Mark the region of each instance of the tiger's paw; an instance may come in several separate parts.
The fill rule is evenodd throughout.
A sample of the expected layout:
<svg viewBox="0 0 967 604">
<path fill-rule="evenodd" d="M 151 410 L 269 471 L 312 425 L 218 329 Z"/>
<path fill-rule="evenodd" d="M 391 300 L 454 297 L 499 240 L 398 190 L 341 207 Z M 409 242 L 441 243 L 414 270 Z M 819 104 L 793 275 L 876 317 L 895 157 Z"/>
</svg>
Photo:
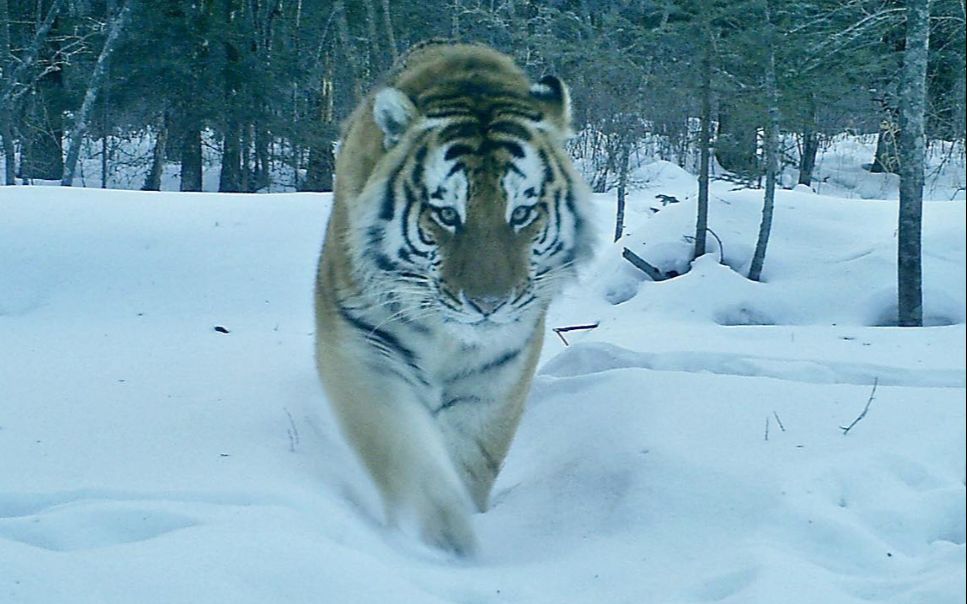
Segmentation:
<svg viewBox="0 0 967 604">
<path fill-rule="evenodd" d="M 421 529 L 421 536 L 424 542 L 431 546 L 451 554 L 461 557 L 473 557 L 478 550 L 477 540 L 471 525 L 469 515 L 463 510 L 438 507 L 433 514 L 423 519 Z"/>
</svg>

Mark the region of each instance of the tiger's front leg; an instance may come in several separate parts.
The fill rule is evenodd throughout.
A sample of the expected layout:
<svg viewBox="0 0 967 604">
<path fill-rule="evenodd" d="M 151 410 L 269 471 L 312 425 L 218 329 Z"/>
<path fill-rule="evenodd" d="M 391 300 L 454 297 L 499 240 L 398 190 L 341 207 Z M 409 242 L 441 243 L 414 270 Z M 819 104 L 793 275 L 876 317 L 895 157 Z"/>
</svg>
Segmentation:
<svg viewBox="0 0 967 604">
<path fill-rule="evenodd" d="M 319 368 L 328 397 L 346 437 L 365 465 L 383 499 L 388 524 L 396 525 L 401 514 L 414 516 L 424 541 L 441 549 L 463 555 L 472 554 L 476 549 L 476 541 L 470 522 L 471 505 L 466 488 L 455 469 L 439 430 L 425 400 L 426 393 L 412 387 L 404 375 L 390 371 L 376 371 L 368 364 L 366 344 L 348 345 L 347 339 L 334 339 L 331 343 L 321 339 L 318 351 Z"/>
<path fill-rule="evenodd" d="M 455 467 L 479 512 L 488 510 L 491 490 L 516 433 L 539 356 L 543 338 L 544 322 L 540 319 L 529 337 L 521 345 L 497 350 L 473 367 L 467 368 L 444 381 L 444 388 L 440 401 L 433 414 Z"/>
</svg>

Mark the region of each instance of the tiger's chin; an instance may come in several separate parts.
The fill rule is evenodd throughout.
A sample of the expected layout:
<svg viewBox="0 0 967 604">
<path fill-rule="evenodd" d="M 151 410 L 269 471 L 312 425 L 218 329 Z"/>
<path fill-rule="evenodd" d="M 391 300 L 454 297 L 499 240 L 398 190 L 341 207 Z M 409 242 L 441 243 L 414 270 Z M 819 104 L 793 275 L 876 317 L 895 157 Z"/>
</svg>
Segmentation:
<svg viewBox="0 0 967 604">
<path fill-rule="evenodd" d="M 533 312 L 525 311 L 517 314 L 504 314 L 481 317 L 474 317 L 445 313 L 441 313 L 441 321 L 443 326 L 449 334 L 462 343 L 473 345 L 483 345 L 490 341 L 499 341 L 505 339 L 507 334 L 531 326 L 538 316 Z"/>
</svg>

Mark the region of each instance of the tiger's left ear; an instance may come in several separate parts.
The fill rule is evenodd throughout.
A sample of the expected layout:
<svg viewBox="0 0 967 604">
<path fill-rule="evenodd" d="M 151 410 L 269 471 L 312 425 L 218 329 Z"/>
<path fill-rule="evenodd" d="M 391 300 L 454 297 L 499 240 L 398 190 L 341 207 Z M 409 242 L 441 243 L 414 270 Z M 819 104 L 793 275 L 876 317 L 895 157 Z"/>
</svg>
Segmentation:
<svg viewBox="0 0 967 604">
<path fill-rule="evenodd" d="M 571 136 L 571 116 L 570 97 L 568 89 L 562 80 L 552 75 L 547 75 L 530 87 L 531 96 L 542 104 L 553 122 L 565 137 Z"/>
<path fill-rule="evenodd" d="M 399 89 L 390 87 L 380 90 L 375 96 L 373 104 L 373 114 L 374 120 L 384 134 L 384 146 L 387 150 L 397 143 L 412 123 L 417 114 L 417 109 L 408 96 Z"/>
</svg>

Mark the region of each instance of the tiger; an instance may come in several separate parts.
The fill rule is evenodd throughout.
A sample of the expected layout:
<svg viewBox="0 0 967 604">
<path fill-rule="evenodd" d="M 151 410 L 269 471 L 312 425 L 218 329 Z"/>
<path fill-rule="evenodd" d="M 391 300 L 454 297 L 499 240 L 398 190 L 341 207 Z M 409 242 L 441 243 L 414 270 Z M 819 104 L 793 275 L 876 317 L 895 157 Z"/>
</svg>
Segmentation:
<svg viewBox="0 0 967 604">
<path fill-rule="evenodd" d="M 549 75 L 532 84 L 510 57 L 482 44 L 433 44 L 417 47 L 358 106 L 346 121 L 337 153 L 332 208 L 319 261 L 315 288 L 316 360 L 323 387 L 341 431 L 362 462 L 381 496 L 387 525 L 396 527 L 406 518 L 426 544 L 456 555 L 471 555 L 478 549 L 470 514 L 487 510 L 491 490 L 518 426 L 542 346 L 548 304 L 591 256 L 590 192 L 563 149 L 571 130 L 570 93 L 561 79 Z"/>
</svg>

